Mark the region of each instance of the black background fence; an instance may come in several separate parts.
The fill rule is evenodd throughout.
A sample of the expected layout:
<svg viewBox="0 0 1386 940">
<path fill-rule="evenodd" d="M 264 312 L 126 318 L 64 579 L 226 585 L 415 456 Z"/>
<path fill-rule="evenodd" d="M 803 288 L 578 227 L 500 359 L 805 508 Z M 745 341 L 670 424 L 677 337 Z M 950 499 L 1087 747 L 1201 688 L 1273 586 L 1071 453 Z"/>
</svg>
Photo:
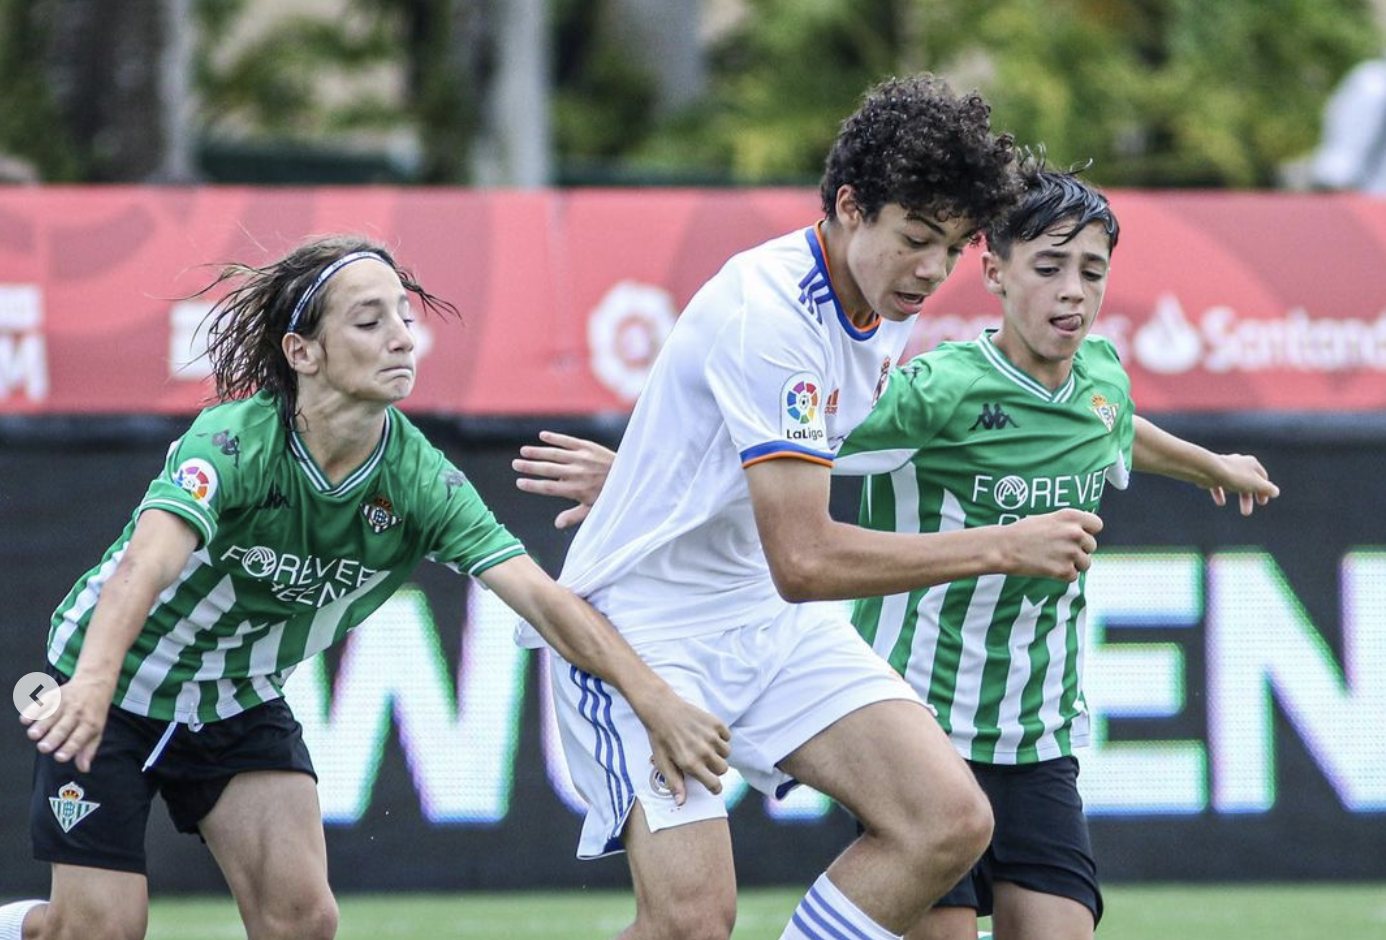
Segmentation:
<svg viewBox="0 0 1386 940">
<path fill-rule="evenodd" d="M 1094 627 L 1087 672 L 1100 743 L 1083 762 L 1098 861 L 1107 880 L 1380 879 L 1386 877 L 1386 506 L 1383 423 L 1368 417 L 1221 419 L 1170 416 L 1161 423 L 1221 450 L 1257 453 L 1285 491 L 1280 501 L 1244 520 L 1188 486 L 1140 476 L 1126 493 L 1109 491 L 1102 512 L 1107 525 L 1090 590 L 1096 610 L 1118 612 Z M 337 701 L 365 702 L 359 727 L 338 712 L 311 741 L 321 774 L 332 877 L 339 890 L 519 888 L 626 884 L 625 866 L 619 859 L 579 864 L 573 856 L 581 819 L 563 796 L 560 762 L 547 745 L 537 658 L 508 644 L 512 622 L 461 578 L 425 564 L 406 598 L 290 682 L 290 698 L 301 714 L 316 707 L 317 681 L 335 681 Z M 0 659 L 5 687 L 41 667 L 49 614 L 79 574 L 94 563 L 120 529 L 184 422 L 149 418 L 8 419 L 0 423 Z M 419 419 L 428 434 L 466 471 L 486 499 L 547 569 L 557 572 L 569 538 L 550 524 L 560 504 L 517 492 L 508 462 L 539 424 Z M 778 815 L 754 792 L 742 794 L 731 813 L 742 884 L 807 883 L 851 837 L 854 825 L 841 811 L 806 801 Z M 0 729 L 0 896 L 43 891 L 47 869 L 29 858 L 27 826 L 31 749 L 17 721 Z M 223 882 L 199 840 L 174 833 L 164 811 L 154 810 L 149 839 L 151 884 L 159 891 L 221 890 Z M 855 517 L 855 486 L 835 484 L 834 513 Z M 611 439 L 617 423 L 569 422 L 566 428 Z M 1107 709 L 1098 692 L 1105 687 L 1126 704 Z M 452 712 L 444 721 L 426 707 L 429 700 Z"/>
</svg>

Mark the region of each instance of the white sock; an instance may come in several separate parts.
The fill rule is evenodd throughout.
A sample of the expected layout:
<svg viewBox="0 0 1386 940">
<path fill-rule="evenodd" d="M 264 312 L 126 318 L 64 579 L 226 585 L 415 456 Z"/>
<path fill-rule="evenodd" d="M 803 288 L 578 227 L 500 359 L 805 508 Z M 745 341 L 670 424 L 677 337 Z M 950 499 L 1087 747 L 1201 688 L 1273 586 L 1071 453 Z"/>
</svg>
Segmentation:
<svg viewBox="0 0 1386 940">
<path fill-rule="evenodd" d="M 817 880 L 796 909 L 779 940 L 837 940 L 842 937 L 851 940 L 902 940 L 901 936 L 888 930 L 874 921 L 834 886 L 824 872 Z"/>
<path fill-rule="evenodd" d="M 22 940 L 23 930 L 23 924 L 27 914 L 35 907 L 47 903 L 45 900 L 24 900 L 0 905 L 0 940 Z"/>
</svg>

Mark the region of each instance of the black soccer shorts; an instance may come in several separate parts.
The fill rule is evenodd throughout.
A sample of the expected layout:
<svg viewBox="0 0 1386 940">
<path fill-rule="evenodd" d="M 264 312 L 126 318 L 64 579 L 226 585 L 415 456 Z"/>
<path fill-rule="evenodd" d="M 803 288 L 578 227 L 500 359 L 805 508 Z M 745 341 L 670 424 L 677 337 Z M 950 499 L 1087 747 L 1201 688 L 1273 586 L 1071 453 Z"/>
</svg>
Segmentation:
<svg viewBox="0 0 1386 940">
<path fill-rule="evenodd" d="M 146 718 L 112 706 L 91 772 L 82 774 L 73 762 L 59 763 L 50 755 L 37 753 L 31 802 L 31 833 L 36 860 L 144 874 L 146 870 L 145 830 L 154 794 L 161 794 L 178 831 L 197 835 L 199 822 L 211 811 L 234 776 L 247 771 L 281 770 L 315 775 L 300 725 L 284 700 L 272 700 L 235 716 L 197 727 L 178 724 L 160 752 L 159 746 L 170 722 Z M 148 770 L 141 770 L 153 755 L 155 760 Z"/>
<path fill-rule="evenodd" d="M 995 822 L 992 842 L 970 873 L 935 905 L 974 908 L 980 917 L 993 914 L 993 884 L 1006 881 L 1028 890 L 1072 899 L 1092 911 L 1095 926 L 1101 919 L 1103 907 L 1088 828 L 1077 786 L 1079 767 L 1076 757 L 1066 756 L 1032 764 L 1016 765 L 993 765 L 968 762 L 991 805 Z"/>
</svg>

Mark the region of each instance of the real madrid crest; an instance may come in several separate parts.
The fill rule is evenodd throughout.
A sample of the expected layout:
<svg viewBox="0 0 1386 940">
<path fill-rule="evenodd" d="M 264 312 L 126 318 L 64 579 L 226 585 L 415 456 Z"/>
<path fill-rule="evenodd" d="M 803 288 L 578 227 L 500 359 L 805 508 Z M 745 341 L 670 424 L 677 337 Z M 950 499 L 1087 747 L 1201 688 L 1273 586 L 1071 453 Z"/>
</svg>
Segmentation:
<svg viewBox="0 0 1386 940">
<path fill-rule="evenodd" d="M 654 758 L 652 755 L 650 759 L 651 767 L 649 782 L 650 788 L 655 796 L 672 799 L 674 795 L 673 791 L 664 775 L 654 764 Z"/>
<path fill-rule="evenodd" d="M 1093 394 L 1091 398 L 1090 409 L 1103 423 L 1109 433 L 1113 430 L 1119 409 L 1119 404 L 1109 402 L 1100 394 Z"/>
<path fill-rule="evenodd" d="M 364 518 L 376 534 L 380 534 L 402 521 L 401 517 L 394 514 L 391 500 L 383 494 L 378 493 L 361 504 L 361 512 Z"/>
</svg>

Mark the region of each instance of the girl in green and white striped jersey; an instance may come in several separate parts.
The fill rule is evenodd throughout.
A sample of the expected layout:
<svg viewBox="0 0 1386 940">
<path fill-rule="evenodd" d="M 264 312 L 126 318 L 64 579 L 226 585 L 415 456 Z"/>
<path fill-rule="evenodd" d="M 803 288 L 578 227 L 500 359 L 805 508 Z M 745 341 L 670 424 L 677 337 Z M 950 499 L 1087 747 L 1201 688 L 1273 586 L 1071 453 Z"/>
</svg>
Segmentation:
<svg viewBox="0 0 1386 940">
<path fill-rule="evenodd" d="M 532 624 L 565 659 L 620 688 L 648 729 L 658 769 L 681 800 L 686 772 L 716 791 L 726 766 L 728 731 L 719 720 L 677 697 L 594 609 L 551 580 L 489 511 L 465 476 L 394 407 L 413 389 L 416 365 L 411 294 L 427 309 L 453 309 L 424 290 L 383 246 L 348 237 L 311 241 L 265 268 L 231 266 L 208 288 L 230 286 L 213 309 L 209 351 L 221 403 L 204 410 L 177 442 L 120 537 L 56 609 L 46 645 L 49 670 L 63 682 L 58 711 L 28 724 L 39 753 L 31 817 L 36 856 L 54 864 L 51 903 L 21 902 L 0 908 L 0 937 L 143 936 L 147 907 L 142 826 L 156 788 L 163 794 L 178 828 L 204 837 L 228 880 L 252 937 L 332 937 L 337 910 L 326 880 L 326 853 L 312 769 L 298 726 L 281 697 L 282 682 L 298 663 L 340 640 L 386 600 L 424 557 L 477 578 Z"/>
</svg>

